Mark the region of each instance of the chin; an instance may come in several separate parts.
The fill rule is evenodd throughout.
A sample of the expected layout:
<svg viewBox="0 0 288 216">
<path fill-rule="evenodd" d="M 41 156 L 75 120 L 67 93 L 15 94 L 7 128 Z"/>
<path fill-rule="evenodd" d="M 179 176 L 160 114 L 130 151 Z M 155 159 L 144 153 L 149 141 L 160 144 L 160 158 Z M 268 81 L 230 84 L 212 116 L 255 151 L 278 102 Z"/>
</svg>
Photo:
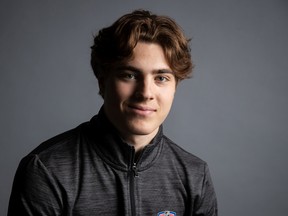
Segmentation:
<svg viewBox="0 0 288 216">
<path fill-rule="evenodd" d="M 120 119 L 123 121 L 117 121 L 121 124 L 118 124 L 118 129 L 119 131 L 127 136 L 132 136 L 136 135 L 137 136 L 156 135 L 158 129 L 162 122 L 161 119 L 147 118 L 143 118 L 132 116 L 132 117 L 124 119 Z"/>
<path fill-rule="evenodd" d="M 131 134 L 140 135 L 148 135 L 152 133 L 160 127 L 158 126 L 159 127 L 154 127 L 142 125 L 142 126 L 137 125 L 137 126 L 130 125 L 127 129 L 127 132 L 128 130 Z"/>
</svg>

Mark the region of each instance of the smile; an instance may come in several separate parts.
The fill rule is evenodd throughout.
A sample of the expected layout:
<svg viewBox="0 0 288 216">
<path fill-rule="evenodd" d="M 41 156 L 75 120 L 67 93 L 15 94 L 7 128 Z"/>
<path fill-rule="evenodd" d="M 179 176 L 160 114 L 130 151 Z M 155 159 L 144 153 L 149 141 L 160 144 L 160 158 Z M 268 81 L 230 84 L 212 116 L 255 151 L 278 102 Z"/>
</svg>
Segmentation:
<svg viewBox="0 0 288 216">
<path fill-rule="evenodd" d="M 153 113 L 156 112 L 156 109 L 146 106 L 138 105 L 128 105 L 128 108 L 133 112 L 140 115 L 148 115 Z"/>
</svg>

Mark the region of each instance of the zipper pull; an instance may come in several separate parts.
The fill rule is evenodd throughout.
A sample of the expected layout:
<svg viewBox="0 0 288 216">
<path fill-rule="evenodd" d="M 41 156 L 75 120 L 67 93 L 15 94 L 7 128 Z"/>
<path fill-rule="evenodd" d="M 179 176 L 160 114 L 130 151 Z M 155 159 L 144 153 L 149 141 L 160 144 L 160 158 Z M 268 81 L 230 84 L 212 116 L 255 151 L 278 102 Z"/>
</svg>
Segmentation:
<svg viewBox="0 0 288 216">
<path fill-rule="evenodd" d="M 136 163 L 133 163 L 132 169 L 134 174 L 134 177 L 138 177 L 138 173 Z"/>
</svg>

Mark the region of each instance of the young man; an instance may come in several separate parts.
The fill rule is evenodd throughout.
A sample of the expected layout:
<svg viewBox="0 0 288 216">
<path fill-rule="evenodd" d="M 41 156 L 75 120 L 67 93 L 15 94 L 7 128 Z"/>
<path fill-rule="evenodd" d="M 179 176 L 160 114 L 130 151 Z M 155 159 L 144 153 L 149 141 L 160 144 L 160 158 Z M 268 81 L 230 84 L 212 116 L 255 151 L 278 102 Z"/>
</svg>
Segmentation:
<svg viewBox="0 0 288 216">
<path fill-rule="evenodd" d="M 10 200 L 8 215 L 72 215 L 87 216 L 98 215 L 117 216 L 121 215 L 158 216 L 170 215 L 175 216 L 217 216 L 216 198 L 207 165 L 204 161 L 183 150 L 164 135 L 161 126 L 170 111 L 177 85 L 182 80 L 188 77 L 192 70 L 192 64 L 188 42 L 180 28 L 174 21 L 167 17 L 154 15 L 147 11 L 135 11 L 118 19 L 112 26 L 102 29 L 95 38 L 91 56 L 91 65 L 99 83 L 100 93 L 104 100 L 103 105 L 98 114 L 88 122 L 82 124 L 76 128 L 55 137 L 43 143 L 22 160 L 17 171 Z"/>
</svg>

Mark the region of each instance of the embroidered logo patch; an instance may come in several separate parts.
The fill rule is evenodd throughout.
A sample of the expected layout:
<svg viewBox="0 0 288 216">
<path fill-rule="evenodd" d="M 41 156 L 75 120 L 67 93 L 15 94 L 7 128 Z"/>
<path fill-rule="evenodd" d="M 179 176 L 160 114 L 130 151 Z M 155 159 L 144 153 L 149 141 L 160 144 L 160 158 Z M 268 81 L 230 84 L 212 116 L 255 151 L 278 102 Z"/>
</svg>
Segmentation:
<svg viewBox="0 0 288 216">
<path fill-rule="evenodd" d="M 176 212 L 168 211 L 163 211 L 161 212 L 160 212 L 156 215 L 159 216 L 176 216 Z"/>
</svg>

